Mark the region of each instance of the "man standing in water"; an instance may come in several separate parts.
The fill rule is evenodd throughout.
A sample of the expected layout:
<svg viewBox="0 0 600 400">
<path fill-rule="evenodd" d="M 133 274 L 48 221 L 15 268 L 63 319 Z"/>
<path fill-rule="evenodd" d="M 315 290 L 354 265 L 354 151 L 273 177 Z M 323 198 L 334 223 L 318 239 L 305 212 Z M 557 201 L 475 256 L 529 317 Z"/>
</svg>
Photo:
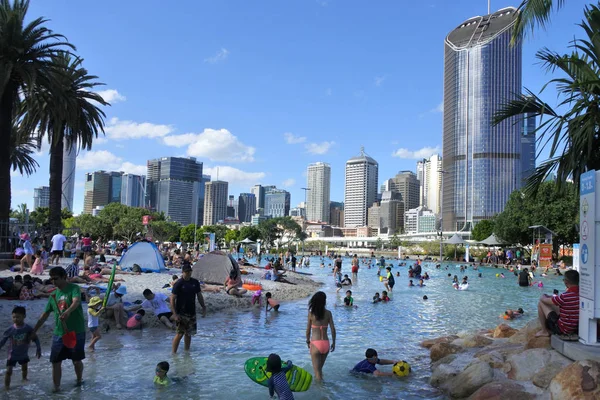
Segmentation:
<svg viewBox="0 0 600 400">
<path fill-rule="evenodd" d="M 48 318 L 51 312 L 54 312 L 55 320 L 55 327 L 52 341 L 50 359 L 52 366 L 52 374 L 55 393 L 60 390 L 62 371 L 62 360 L 72 359 L 76 375 L 76 385 L 81 386 L 83 382 L 82 377 L 84 365 L 82 361 L 85 357 L 85 343 L 86 327 L 81 304 L 81 292 L 79 286 L 68 282 L 65 270 L 61 266 L 51 268 L 49 272 L 50 279 L 57 288 L 50 296 L 44 311 L 33 330 L 34 335 Z M 76 342 L 74 348 L 67 348 L 63 342 L 63 335 L 68 332 L 76 332 Z"/>
<path fill-rule="evenodd" d="M 172 343 L 172 351 L 174 355 L 177 351 L 180 341 L 184 336 L 184 350 L 189 351 L 191 344 L 191 336 L 196 334 L 197 330 L 196 311 L 195 300 L 197 299 L 202 309 L 202 316 L 206 316 L 206 309 L 199 281 L 191 277 L 192 273 L 192 266 L 186 263 L 182 268 L 182 278 L 177 281 L 173 286 L 171 300 L 171 304 L 173 312 L 173 318 L 176 322 L 176 334 Z"/>
</svg>

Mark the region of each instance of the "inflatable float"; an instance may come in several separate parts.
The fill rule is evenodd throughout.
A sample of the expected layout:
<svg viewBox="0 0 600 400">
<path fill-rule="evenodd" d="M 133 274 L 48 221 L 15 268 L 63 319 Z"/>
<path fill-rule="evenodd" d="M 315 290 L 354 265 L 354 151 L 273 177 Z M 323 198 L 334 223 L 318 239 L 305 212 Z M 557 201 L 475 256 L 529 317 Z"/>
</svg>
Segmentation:
<svg viewBox="0 0 600 400">
<path fill-rule="evenodd" d="M 253 381 L 263 386 L 268 386 L 268 380 L 271 376 L 271 372 L 266 372 L 267 357 L 255 357 L 247 360 L 244 365 L 244 369 L 248 377 Z M 294 365 L 286 374 L 286 378 L 290 387 L 293 392 L 300 392 L 308 390 L 312 382 L 312 375 L 304 369 Z M 282 361 L 282 367 L 284 367 L 288 364 Z"/>
</svg>

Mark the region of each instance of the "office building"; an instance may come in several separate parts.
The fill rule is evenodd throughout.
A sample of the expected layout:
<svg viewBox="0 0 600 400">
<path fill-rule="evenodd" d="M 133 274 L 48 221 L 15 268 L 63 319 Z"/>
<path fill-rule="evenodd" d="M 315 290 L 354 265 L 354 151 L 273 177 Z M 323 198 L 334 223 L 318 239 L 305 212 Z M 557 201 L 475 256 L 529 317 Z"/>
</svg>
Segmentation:
<svg viewBox="0 0 600 400">
<path fill-rule="evenodd" d="M 128 174 L 127 173 L 122 175 L 121 180 L 120 200 L 121 204 L 132 207 L 144 207 L 146 181 L 146 177 L 142 175 Z"/>
<path fill-rule="evenodd" d="M 331 174 L 331 168 L 329 164 L 321 162 L 308 165 L 307 174 L 307 188 L 309 189 L 306 194 L 307 199 L 306 210 L 306 216 L 308 221 L 319 222 L 330 222 L 330 196 Z"/>
<path fill-rule="evenodd" d="M 384 183 L 382 192 L 387 191 L 393 191 L 398 193 L 402 196 L 402 200 L 404 204 L 404 212 L 408 211 L 409 209 L 418 207 L 420 202 L 420 185 L 416 174 L 411 171 L 400 171 L 396 176 L 385 181 Z"/>
<path fill-rule="evenodd" d="M 256 208 L 263 208 L 264 210 L 265 190 L 263 186 L 259 184 L 257 184 L 252 187 L 250 191 L 255 196 L 256 200 Z"/>
<path fill-rule="evenodd" d="M 405 213 L 405 220 L 404 225 L 405 229 L 405 233 L 411 234 L 412 233 L 421 233 L 436 232 L 436 215 L 430 210 L 424 207 L 420 206 L 416 208 L 409 210 Z"/>
<path fill-rule="evenodd" d="M 121 203 L 122 178 L 123 172 L 109 172 L 110 178 L 109 202 L 110 203 Z"/>
<path fill-rule="evenodd" d="M 33 203 L 33 211 L 41 207 L 49 208 L 50 192 L 50 188 L 47 186 L 43 186 L 38 188 L 34 188 Z"/>
<path fill-rule="evenodd" d="M 203 224 L 204 226 L 217 224 L 217 223 L 225 221 L 227 217 L 228 199 L 228 182 L 222 181 L 214 181 L 205 183 L 204 206 L 204 217 Z"/>
<path fill-rule="evenodd" d="M 364 152 L 364 147 L 361 147 L 360 155 L 352 158 L 346 162 L 345 173 L 344 212 L 344 226 L 349 228 L 367 226 L 367 211 L 377 199 L 378 175 L 378 163 Z"/>
<path fill-rule="evenodd" d="M 61 209 L 67 209 L 73 213 L 74 189 L 75 185 L 76 169 L 77 147 L 77 143 L 73 143 L 70 148 L 66 139 L 64 140 L 63 157 L 62 186 Z"/>
<path fill-rule="evenodd" d="M 304 218 L 305 216 L 305 208 L 301 207 L 293 207 L 295 208 L 291 208 L 290 211 L 289 215 L 293 217 Z"/>
<path fill-rule="evenodd" d="M 256 211 L 256 198 L 255 194 L 251 193 L 241 193 L 238 198 L 238 218 L 241 223 L 247 222 L 251 222 L 252 217 Z"/>
<path fill-rule="evenodd" d="M 228 219 L 235 219 L 237 215 L 237 204 L 235 200 L 235 196 L 233 195 L 229 195 L 228 198 L 226 217 Z"/>
<path fill-rule="evenodd" d="M 431 209 L 435 214 L 439 214 L 440 210 L 440 203 L 442 166 L 441 158 L 437 153 L 428 159 L 424 159 L 417 162 L 417 176 L 420 186 L 420 201 L 419 205 Z"/>
<path fill-rule="evenodd" d="M 368 226 L 377 232 L 379 232 L 380 226 L 380 206 L 376 201 L 372 206 L 368 208 L 367 215 L 367 226 Z"/>
<path fill-rule="evenodd" d="M 147 161 L 147 176 L 146 203 L 153 211 L 163 212 L 173 221 L 185 225 L 202 222 L 199 218 L 203 207 L 200 200 L 203 187 L 202 163 L 193 158 L 165 157 Z"/>
<path fill-rule="evenodd" d="M 379 233 L 390 235 L 399 234 L 403 232 L 404 224 L 404 204 L 400 193 L 393 191 L 386 191 L 381 194 L 380 208 L 379 213 L 380 214 Z"/>
<path fill-rule="evenodd" d="M 518 10 L 512 6 L 488 15 L 470 18 L 451 31 L 445 39 L 443 140 L 443 229 L 450 231 L 470 231 L 477 222 L 489 218 L 503 211 L 510 194 L 521 186 L 521 154 L 522 118 L 516 118 L 494 125 L 493 118 L 503 105 L 520 95 L 522 88 L 522 42 L 511 45 L 510 41 Z"/>
<path fill-rule="evenodd" d="M 104 206 L 109 203 L 111 188 L 111 174 L 104 171 L 98 171 L 91 173 L 86 173 L 84 187 L 84 199 L 83 214 L 91 214 L 94 209 L 99 206 Z"/>
<path fill-rule="evenodd" d="M 290 209 L 290 193 L 284 190 L 278 189 L 271 189 L 265 192 L 265 202 L 264 215 L 272 218 L 288 216 Z"/>
<path fill-rule="evenodd" d="M 344 204 L 340 202 L 335 202 L 331 201 L 330 204 L 330 225 L 336 227 L 344 227 Z"/>
<path fill-rule="evenodd" d="M 527 113 L 523 121 L 523 132 L 521 138 L 521 171 L 522 175 L 521 182 L 521 187 L 525 187 L 529 178 L 534 174 L 536 166 L 536 126 L 535 115 Z"/>
</svg>

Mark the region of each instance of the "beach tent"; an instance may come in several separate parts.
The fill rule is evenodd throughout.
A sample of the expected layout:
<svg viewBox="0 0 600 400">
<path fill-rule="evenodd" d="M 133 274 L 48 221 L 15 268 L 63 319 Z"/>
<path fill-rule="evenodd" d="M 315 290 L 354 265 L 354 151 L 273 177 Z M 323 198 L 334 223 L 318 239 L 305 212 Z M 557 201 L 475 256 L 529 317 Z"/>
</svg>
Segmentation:
<svg viewBox="0 0 600 400">
<path fill-rule="evenodd" d="M 256 243 L 248 238 L 245 238 L 245 239 L 239 242 L 239 243 L 244 244 L 249 244 Z"/>
<path fill-rule="evenodd" d="M 488 238 L 478 243 L 483 244 L 490 246 L 495 246 L 503 244 L 503 243 L 500 239 L 499 240 L 495 234 L 493 234 L 488 237 Z"/>
<path fill-rule="evenodd" d="M 452 244 L 456 245 L 460 244 L 464 244 L 466 243 L 459 235 L 455 233 L 452 237 L 445 242 L 445 244 Z"/>
<path fill-rule="evenodd" d="M 140 265 L 142 272 L 165 272 L 166 270 L 165 264 L 162 255 L 155 244 L 153 243 L 141 241 L 132 244 L 119 260 L 119 265 L 124 269 L 132 269 L 134 264 Z"/>
<path fill-rule="evenodd" d="M 229 276 L 230 272 L 234 269 L 238 274 L 240 273 L 237 261 L 230 255 L 221 251 L 213 251 L 202 256 L 194 265 L 192 271 L 192 277 L 202 282 L 214 284 L 222 285 Z"/>
</svg>

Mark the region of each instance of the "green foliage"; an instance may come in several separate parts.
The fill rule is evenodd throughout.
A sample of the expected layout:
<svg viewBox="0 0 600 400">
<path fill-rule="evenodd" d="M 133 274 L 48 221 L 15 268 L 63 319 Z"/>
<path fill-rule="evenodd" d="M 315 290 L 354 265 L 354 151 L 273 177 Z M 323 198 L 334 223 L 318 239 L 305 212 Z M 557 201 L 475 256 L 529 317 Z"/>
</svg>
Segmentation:
<svg viewBox="0 0 600 400">
<path fill-rule="evenodd" d="M 180 237 L 180 226 L 177 222 L 157 220 L 159 221 L 152 221 L 150 226 L 151 226 L 152 235 L 154 241 L 164 242 L 167 241 L 171 242 L 175 242 L 179 241 Z"/>
<path fill-rule="evenodd" d="M 112 233 L 112 227 L 108 222 L 89 214 L 81 214 L 80 216 L 69 218 L 63 221 L 65 229 L 64 234 L 68 235 L 73 233 L 73 229 L 78 229 L 81 234 L 89 233 L 94 240 L 101 236 L 106 239 L 109 238 L 113 238 Z"/>
<path fill-rule="evenodd" d="M 306 235 L 302 230 L 301 226 L 289 216 L 269 219 L 261 222 L 258 227 L 261 239 L 267 248 L 272 247 L 276 240 L 279 248 L 288 246 L 294 242 L 301 241 L 306 239 Z"/>
<path fill-rule="evenodd" d="M 198 226 L 194 224 L 190 224 L 185 226 L 180 229 L 179 237 L 181 242 L 188 243 L 194 243 L 194 234 L 196 231 L 196 240 L 201 243 L 203 243 L 203 232 L 204 234 L 203 228 Z"/>
<path fill-rule="evenodd" d="M 229 229 L 224 236 L 224 240 L 226 245 L 229 245 L 232 241 L 237 243 L 240 239 L 239 238 L 239 231 L 234 229 Z"/>
<path fill-rule="evenodd" d="M 15 218 L 17 219 L 19 223 L 25 223 L 26 219 L 27 209 L 27 204 L 25 203 L 21 203 L 23 204 L 19 204 L 16 210 L 11 210 L 10 216 L 11 218 Z"/>
<path fill-rule="evenodd" d="M 247 238 L 255 242 L 260 238 L 260 231 L 258 227 L 254 226 L 244 226 L 240 228 L 239 233 L 239 240 L 243 240 Z"/>
<path fill-rule="evenodd" d="M 44 227 L 48 225 L 49 221 L 49 219 L 50 211 L 48 207 L 38 207 L 38 208 L 30 213 L 30 221 L 34 222 L 38 227 Z"/>
<path fill-rule="evenodd" d="M 209 232 L 215 234 L 215 241 L 216 245 L 220 248 L 222 243 L 224 242 L 225 235 L 229 229 L 227 226 L 221 225 L 211 225 L 209 226 L 203 226 L 203 232 L 205 233 Z"/>
<path fill-rule="evenodd" d="M 477 241 L 481 241 L 485 239 L 491 235 L 494 231 L 494 220 L 483 220 L 478 222 L 473 229 L 472 234 L 472 238 Z"/>
</svg>

